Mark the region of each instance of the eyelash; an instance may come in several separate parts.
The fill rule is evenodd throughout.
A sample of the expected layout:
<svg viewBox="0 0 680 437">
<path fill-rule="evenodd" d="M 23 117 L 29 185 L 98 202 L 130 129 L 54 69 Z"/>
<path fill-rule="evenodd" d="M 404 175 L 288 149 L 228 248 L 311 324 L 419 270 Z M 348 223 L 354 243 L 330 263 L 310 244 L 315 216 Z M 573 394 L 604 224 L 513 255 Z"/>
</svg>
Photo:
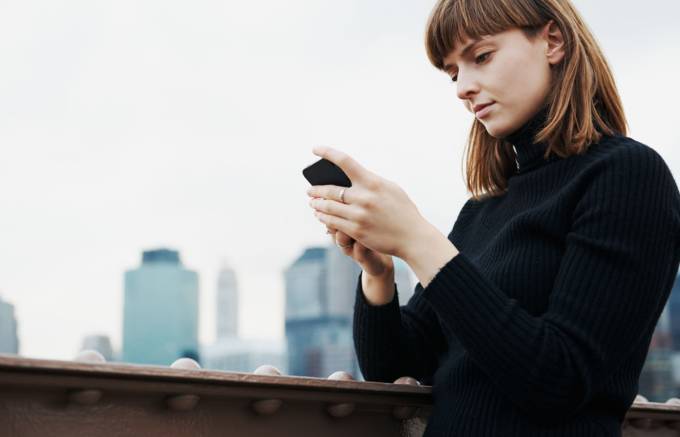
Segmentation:
<svg viewBox="0 0 680 437">
<path fill-rule="evenodd" d="M 491 52 L 485 52 L 476 57 L 476 61 L 483 57 L 491 54 Z M 454 82 L 458 81 L 457 80 L 457 74 L 450 79 Z M 488 59 L 488 57 L 484 59 Z M 480 61 L 483 62 L 485 61 Z"/>
</svg>

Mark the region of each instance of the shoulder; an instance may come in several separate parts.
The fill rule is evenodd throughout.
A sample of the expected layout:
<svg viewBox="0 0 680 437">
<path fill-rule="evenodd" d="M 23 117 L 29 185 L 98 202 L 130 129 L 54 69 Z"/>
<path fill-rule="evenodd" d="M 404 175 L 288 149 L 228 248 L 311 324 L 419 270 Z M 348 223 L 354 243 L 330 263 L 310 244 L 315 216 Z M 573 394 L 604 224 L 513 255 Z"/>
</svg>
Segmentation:
<svg viewBox="0 0 680 437">
<path fill-rule="evenodd" d="M 592 144 L 587 152 L 591 154 L 593 163 L 606 163 L 625 162 L 632 159 L 641 160 L 642 164 L 649 162 L 663 163 L 665 166 L 665 162 L 661 155 L 653 148 L 648 145 L 629 137 L 620 135 L 604 136 L 599 143 Z"/>
<path fill-rule="evenodd" d="M 654 149 L 648 145 L 626 136 L 615 135 L 613 136 L 604 136 L 599 143 L 591 144 L 585 154 L 583 168 L 585 179 L 590 182 L 608 183 L 614 190 L 617 185 L 628 188 L 635 184 L 647 184 L 666 187 L 677 192 L 677 186 L 671 171 L 663 157 Z"/>
<path fill-rule="evenodd" d="M 602 216 L 615 221 L 628 220 L 632 221 L 636 217 L 648 217 L 648 225 L 662 226 L 672 230 L 675 235 L 680 234 L 680 193 L 669 166 L 660 154 L 650 146 L 625 136 L 605 136 L 599 143 L 591 145 L 587 152 L 580 179 L 580 199 L 574 211 L 575 215 L 586 216 L 596 211 Z"/>
</svg>

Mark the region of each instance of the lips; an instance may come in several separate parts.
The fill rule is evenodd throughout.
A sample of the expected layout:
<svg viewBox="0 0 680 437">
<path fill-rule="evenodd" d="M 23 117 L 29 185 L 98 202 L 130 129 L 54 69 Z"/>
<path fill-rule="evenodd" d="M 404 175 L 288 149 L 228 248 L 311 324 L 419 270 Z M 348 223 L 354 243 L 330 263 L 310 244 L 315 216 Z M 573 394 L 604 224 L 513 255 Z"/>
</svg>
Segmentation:
<svg viewBox="0 0 680 437">
<path fill-rule="evenodd" d="M 473 112 L 477 113 L 478 112 L 485 107 L 490 105 L 494 103 L 495 102 L 490 102 L 488 103 L 475 105 L 473 108 Z"/>
<path fill-rule="evenodd" d="M 475 112 L 475 117 L 480 120 L 488 116 L 493 109 L 493 105 L 495 102 L 493 103 L 484 105 L 480 105 L 475 108 L 482 108 Z"/>
</svg>

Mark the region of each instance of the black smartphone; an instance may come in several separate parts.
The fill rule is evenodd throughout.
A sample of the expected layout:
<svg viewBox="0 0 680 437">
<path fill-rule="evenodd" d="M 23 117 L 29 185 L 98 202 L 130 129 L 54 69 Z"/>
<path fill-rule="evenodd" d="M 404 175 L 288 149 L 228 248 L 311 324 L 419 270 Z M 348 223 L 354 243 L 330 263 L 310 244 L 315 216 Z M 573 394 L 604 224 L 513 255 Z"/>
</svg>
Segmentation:
<svg viewBox="0 0 680 437">
<path fill-rule="evenodd" d="M 351 181 L 341 168 L 332 162 L 324 158 L 323 158 L 305 168 L 304 168 L 302 172 L 304 176 L 313 186 L 322 185 L 331 185 L 347 187 L 351 187 Z"/>
</svg>

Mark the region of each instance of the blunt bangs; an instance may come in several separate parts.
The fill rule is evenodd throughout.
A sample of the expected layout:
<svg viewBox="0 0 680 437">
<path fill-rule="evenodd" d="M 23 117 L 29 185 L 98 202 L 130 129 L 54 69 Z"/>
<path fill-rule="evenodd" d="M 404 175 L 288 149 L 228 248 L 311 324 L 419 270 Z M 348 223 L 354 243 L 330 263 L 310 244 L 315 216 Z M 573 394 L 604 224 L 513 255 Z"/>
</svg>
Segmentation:
<svg viewBox="0 0 680 437">
<path fill-rule="evenodd" d="M 536 8 L 535 1 L 519 0 L 502 0 L 498 1 L 484 0 L 447 0 L 439 2 L 433 10 L 427 23 L 425 39 L 427 55 L 431 63 L 440 70 L 444 70 L 444 58 L 460 43 L 469 39 L 478 39 L 486 35 L 491 35 L 515 28 L 520 28 L 529 36 L 535 35 L 540 27 L 549 21 L 550 17 L 539 13 Z"/>
</svg>

